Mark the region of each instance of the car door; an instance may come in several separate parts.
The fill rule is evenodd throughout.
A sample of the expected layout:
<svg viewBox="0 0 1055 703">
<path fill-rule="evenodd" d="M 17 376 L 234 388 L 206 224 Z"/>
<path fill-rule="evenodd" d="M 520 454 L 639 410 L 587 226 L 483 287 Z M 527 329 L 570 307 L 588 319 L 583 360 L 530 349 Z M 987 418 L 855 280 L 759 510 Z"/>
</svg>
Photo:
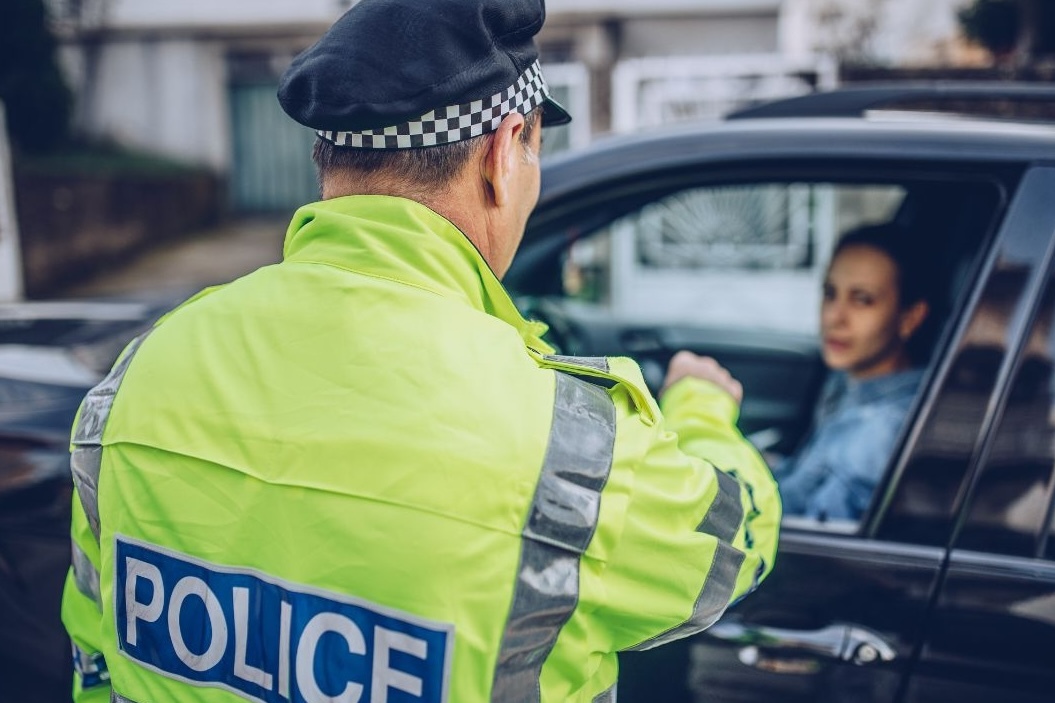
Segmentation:
<svg viewBox="0 0 1055 703">
<path fill-rule="evenodd" d="M 969 484 L 978 440 L 989 425 L 993 399 L 1001 394 L 1000 365 L 977 341 L 978 330 L 989 330 L 990 300 L 1003 290 L 1008 249 L 1031 227 L 1025 213 L 1034 211 L 1055 183 L 1035 172 L 1025 178 L 992 247 L 983 249 L 965 277 L 977 283 L 963 289 L 939 353 L 930 369 L 930 380 L 870 510 L 858 524 L 812 524 L 786 517 L 774 572 L 758 591 L 735 606 L 713 628 L 666 649 L 622 656 L 621 701 L 849 701 L 962 700 L 960 687 L 945 686 L 957 676 L 948 666 L 954 656 L 917 662 L 924 641 L 933 649 L 937 631 L 946 647 L 964 647 L 957 640 L 980 610 L 1002 611 L 1005 605 L 976 606 L 992 596 L 992 581 L 970 581 L 977 573 L 976 564 L 966 569 L 964 581 L 978 587 L 968 598 L 976 610 L 960 609 L 958 626 L 949 630 L 948 613 L 935 622 L 929 619 L 944 574 L 964 491 Z M 985 694 L 970 700 L 1020 700 Z M 991 654 L 1007 643 L 994 641 Z M 976 631 L 974 640 L 989 636 Z M 975 663 L 959 660 L 966 669 Z M 944 666 L 945 677 L 934 676 Z"/>
<path fill-rule="evenodd" d="M 764 327 L 765 316 L 737 303 L 753 299 L 778 316 L 795 316 L 796 325 L 815 318 L 819 299 L 810 300 L 806 286 L 819 287 L 827 254 L 837 234 L 859 223 L 894 220 L 919 232 L 921 250 L 941 253 L 934 273 L 948 284 L 940 334 L 924 386 L 870 512 L 859 522 L 821 523 L 786 517 L 775 569 L 764 585 L 705 633 L 654 650 L 621 654 L 620 701 L 895 701 L 902 692 L 923 638 L 925 623 L 945 563 L 958 492 L 967 474 L 970 452 L 946 441 L 951 414 L 959 437 L 978 437 L 985 415 L 966 411 L 952 379 L 958 371 L 951 362 L 978 304 L 975 285 L 994 271 L 1007 201 L 1017 182 L 991 180 L 984 169 L 929 170 L 921 179 L 919 165 L 881 163 L 783 164 L 748 173 L 696 172 L 681 178 L 645 178 L 664 187 L 636 194 L 623 183 L 617 204 L 606 203 L 595 192 L 584 193 L 559 216 L 547 214 L 545 200 L 537 220 L 550 229 L 529 231 L 525 255 L 506 280 L 531 312 L 541 312 L 574 354 L 627 354 L 638 359 L 653 384 L 672 353 L 681 347 L 716 357 L 745 384 L 743 429 L 783 451 L 793 447 L 807 426 L 817 385 L 823 376 L 812 329 Z M 749 258 L 738 266 L 731 250 L 759 238 L 759 230 L 734 218 L 770 206 L 782 197 L 784 211 L 761 241 L 786 256 L 797 226 L 807 228 L 807 255 L 780 270 Z M 673 203 L 681 222 L 696 225 L 716 217 L 722 224 L 701 247 L 688 228 L 665 231 L 657 211 Z M 687 308 L 704 314 L 697 317 L 670 317 L 664 308 L 688 287 L 710 280 Z M 636 278 L 626 275 L 628 265 L 648 269 L 646 246 L 655 246 L 674 294 L 662 299 L 661 265 Z M 988 399 L 987 377 L 971 392 Z M 698 263 L 722 254 L 728 257 L 712 268 Z M 795 197 L 802 197 L 806 210 L 795 212 Z M 719 235 L 737 231 L 743 235 L 722 240 Z M 590 241 L 589 234 L 598 232 L 609 238 Z"/>
<path fill-rule="evenodd" d="M 1055 270 L 1052 266 L 1052 250 L 1055 245 L 1055 209 L 1049 196 L 1055 189 L 1055 169 L 1037 169 L 1023 184 L 1034 190 L 1024 192 L 997 269 L 987 284 L 962 350 L 997 380 L 995 396 L 977 413 L 986 415 L 982 433 L 969 442 L 974 470 L 960 502 L 964 507 L 951 540 L 953 544 L 921 651 L 905 695 L 906 702 L 954 700 L 960 703 L 1007 701 L 1026 703 L 1055 700 L 1055 544 L 1052 519 L 1055 490 L 1055 401 L 1052 362 L 1055 351 Z"/>
</svg>

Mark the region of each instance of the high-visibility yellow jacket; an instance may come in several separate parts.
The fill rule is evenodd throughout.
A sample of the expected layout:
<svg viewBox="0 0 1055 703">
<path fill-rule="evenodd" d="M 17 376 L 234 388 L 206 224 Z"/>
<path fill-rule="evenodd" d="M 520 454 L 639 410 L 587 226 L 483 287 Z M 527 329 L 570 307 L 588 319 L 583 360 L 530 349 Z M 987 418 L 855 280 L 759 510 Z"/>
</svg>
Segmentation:
<svg viewBox="0 0 1055 703">
<path fill-rule="evenodd" d="M 475 248 L 452 224 L 422 205 L 398 198 L 360 195 L 313 204 L 298 210 L 287 234 L 283 262 L 195 296 L 130 345 L 109 375 L 83 402 L 73 434 L 74 561 L 64 597 L 63 617 L 76 648 L 78 701 L 117 701 L 388 701 L 614 701 L 618 651 L 652 646 L 705 628 L 761 580 L 773 563 L 780 513 L 776 488 L 764 462 L 735 429 L 736 405 L 729 396 L 700 379 L 681 380 L 665 394 L 662 413 L 630 359 L 556 357 L 538 335 L 544 326 L 524 320 Z"/>
</svg>

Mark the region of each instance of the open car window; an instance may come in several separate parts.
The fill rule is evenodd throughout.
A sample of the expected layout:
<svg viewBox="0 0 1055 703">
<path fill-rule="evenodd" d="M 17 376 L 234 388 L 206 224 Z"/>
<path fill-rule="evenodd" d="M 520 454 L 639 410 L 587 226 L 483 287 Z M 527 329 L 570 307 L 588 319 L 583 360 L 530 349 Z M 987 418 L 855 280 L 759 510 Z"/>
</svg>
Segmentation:
<svg viewBox="0 0 1055 703">
<path fill-rule="evenodd" d="M 691 188 L 665 195 L 571 245 L 562 261 L 563 292 L 570 298 L 598 306 L 623 318 L 808 334 L 817 333 L 817 312 L 825 266 L 838 233 L 866 223 L 893 220 L 907 193 L 900 184 L 844 184 L 793 182 L 722 185 Z"/>
<path fill-rule="evenodd" d="M 970 278 L 1004 203 L 1000 183 L 957 173 L 946 176 L 877 169 L 872 174 L 858 170 L 818 176 L 815 165 L 803 177 L 706 179 L 686 176 L 681 184 L 643 178 L 637 191 L 622 184 L 606 198 L 601 184 L 552 215 L 543 205 L 505 282 L 526 313 L 550 324 L 551 338 L 565 354 L 631 356 L 637 360 L 649 385 L 657 393 L 670 357 L 681 348 L 714 357 L 745 385 L 739 426 L 776 467 L 800 451 L 812 432 L 818 403 L 830 374 L 821 359 L 818 333 L 823 281 L 835 243 L 842 234 L 863 225 L 892 223 L 909 232 L 921 256 L 932 262 L 931 316 L 917 397 L 925 387 L 929 364 L 964 299 Z M 916 413 L 916 396 L 880 449 L 869 450 L 868 479 L 855 509 L 847 514 L 819 515 L 788 514 L 788 527 L 855 533 L 870 508 L 874 491 L 900 451 Z"/>
</svg>

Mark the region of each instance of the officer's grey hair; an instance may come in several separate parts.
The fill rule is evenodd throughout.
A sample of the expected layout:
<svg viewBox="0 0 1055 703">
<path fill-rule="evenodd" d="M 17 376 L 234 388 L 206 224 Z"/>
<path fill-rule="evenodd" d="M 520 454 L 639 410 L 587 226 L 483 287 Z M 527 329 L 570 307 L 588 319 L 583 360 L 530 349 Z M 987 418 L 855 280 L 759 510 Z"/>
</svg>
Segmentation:
<svg viewBox="0 0 1055 703">
<path fill-rule="evenodd" d="M 329 176 L 339 173 L 369 175 L 370 179 L 394 180 L 418 190 L 427 191 L 446 186 L 483 146 L 487 135 L 433 147 L 408 149 L 363 149 L 338 146 L 322 138 L 317 138 L 314 145 L 312 156 L 316 168 L 320 191 Z M 542 107 L 527 113 L 521 136 L 522 142 L 529 143 L 535 128 L 540 127 Z"/>
</svg>

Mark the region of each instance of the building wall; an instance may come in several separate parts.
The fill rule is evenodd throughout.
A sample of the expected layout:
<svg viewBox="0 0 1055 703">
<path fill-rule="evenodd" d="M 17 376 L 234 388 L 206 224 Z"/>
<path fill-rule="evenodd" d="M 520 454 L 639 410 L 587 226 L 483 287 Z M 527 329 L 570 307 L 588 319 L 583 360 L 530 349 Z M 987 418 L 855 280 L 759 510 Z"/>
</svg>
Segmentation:
<svg viewBox="0 0 1055 703">
<path fill-rule="evenodd" d="M 65 53 L 76 92 L 81 96 L 78 125 L 90 134 L 226 172 L 232 165 L 229 94 L 229 56 L 246 50 L 275 56 L 275 75 L 290 57 L 313 41 L 349 4 L 348 0 L 182 0 L 101 0 L 95 16 L 81 19 L 82 40 L 69 40 Z M 540 41 L 544 46 L 564 43 L 570 48 L 555 60 L 586 65 L 593 88 L 590 103 L 593 132 L 610 129 L 608 81 L 612 66 L 621 58 L 666 55 L 718 54 L 733 51 L 776 52 L 779 0 L 669 0 L 648 6 L 619 0 L 604 3 L 581 0 L 549 0 L 549 21 Z M 685 14 L 690 5 L 695 12 L 722 13 L 704 18 Z"/>
<path fill-rule="evenodd" d="M 114 26 L 130 27 L 143 26 L 176 26 L 189 24 L 244 24 L 249 17 L 253 23 L 292 23 L 317 21 L 328 22 L 353 4 L 354 0 L 246 0 L 128 0 L 101 0 Z M 664 13 L 697 14 L 774 11 L 780 7 L 782 0 L 659 0 L 644 4 L 637 0 L 546 0 L 548 16 L 567 14 L 588 14 L 600 16 L 651 16 Z"/>
<path fill-rule="evenodd" d="M 238 57 L 247 54 L 263 58 L 273 81 L 293 54 L 309 45 L 353 0 L 95 0 L 93 16 L 65 19 L 70 31 L 65 53 L 79 100 L 79 124 L 89 133 L 226 172 L 232 168 L 230 86 L 241 85 Z M 545 62 L 585 66 L 589 91 L 587 126 L 596 134 L 616 127 L 612 75 L 620 62 L 672 57 L 708 57 L 762 55 L 785 58 L 797 66 L 819 51 L 840 53 L 867 52 L 893 64 L 924 60 L 955 39 L 955 8 L 962 0 L 693 0 L 547 0 L 548 21 L 539 36 Z"/>
<path fill-rule="evenodd" d="M 620 58 L 639 58 L 659 55 L 672 56 L 688 56 L 747 53 L 774 53 L 778 51 L 778 15 L 774 12 L 770 14 L 746 15 L 729 15 L 709 17 L 663 17 L 635 19 L 624 24 L 620 44 Z"/>
<path fill-rule="evenodd" d="M 105 11 L 107 27 L 123 30 L 142 28 L 155 29 L 197 27 L 216 28 L 302 25 L 314 23 L 326 26 L 351 4 L 348 0 L 103 0 L 101 4 Z"/>
<path fill-rule="evenodd" d="M 546 4 L 548 17 L 577 14 L 584 15 L 627 17 L 654 16 L 663 14 L 692 15 L 727 14 L 738 13 L 755 14 L 761 12 L 777 12 L 784 0 L 656 0 L 645 4 L 639 0 L 547 0 Z"/>
<path fill-rule="evenodd" d="M 173 157 L 220 171 L 226 170 L 229 158 L 228 118 L 224 45 L 214 40 L 141 38 L 116 40 L 99 45 L 96 49 L 80 47 L 68 52 L 67 60 L 77 65 L 74 74 L 81 101 L 80 126 L 89 133 L 154 153 Z"/>
</svg>

